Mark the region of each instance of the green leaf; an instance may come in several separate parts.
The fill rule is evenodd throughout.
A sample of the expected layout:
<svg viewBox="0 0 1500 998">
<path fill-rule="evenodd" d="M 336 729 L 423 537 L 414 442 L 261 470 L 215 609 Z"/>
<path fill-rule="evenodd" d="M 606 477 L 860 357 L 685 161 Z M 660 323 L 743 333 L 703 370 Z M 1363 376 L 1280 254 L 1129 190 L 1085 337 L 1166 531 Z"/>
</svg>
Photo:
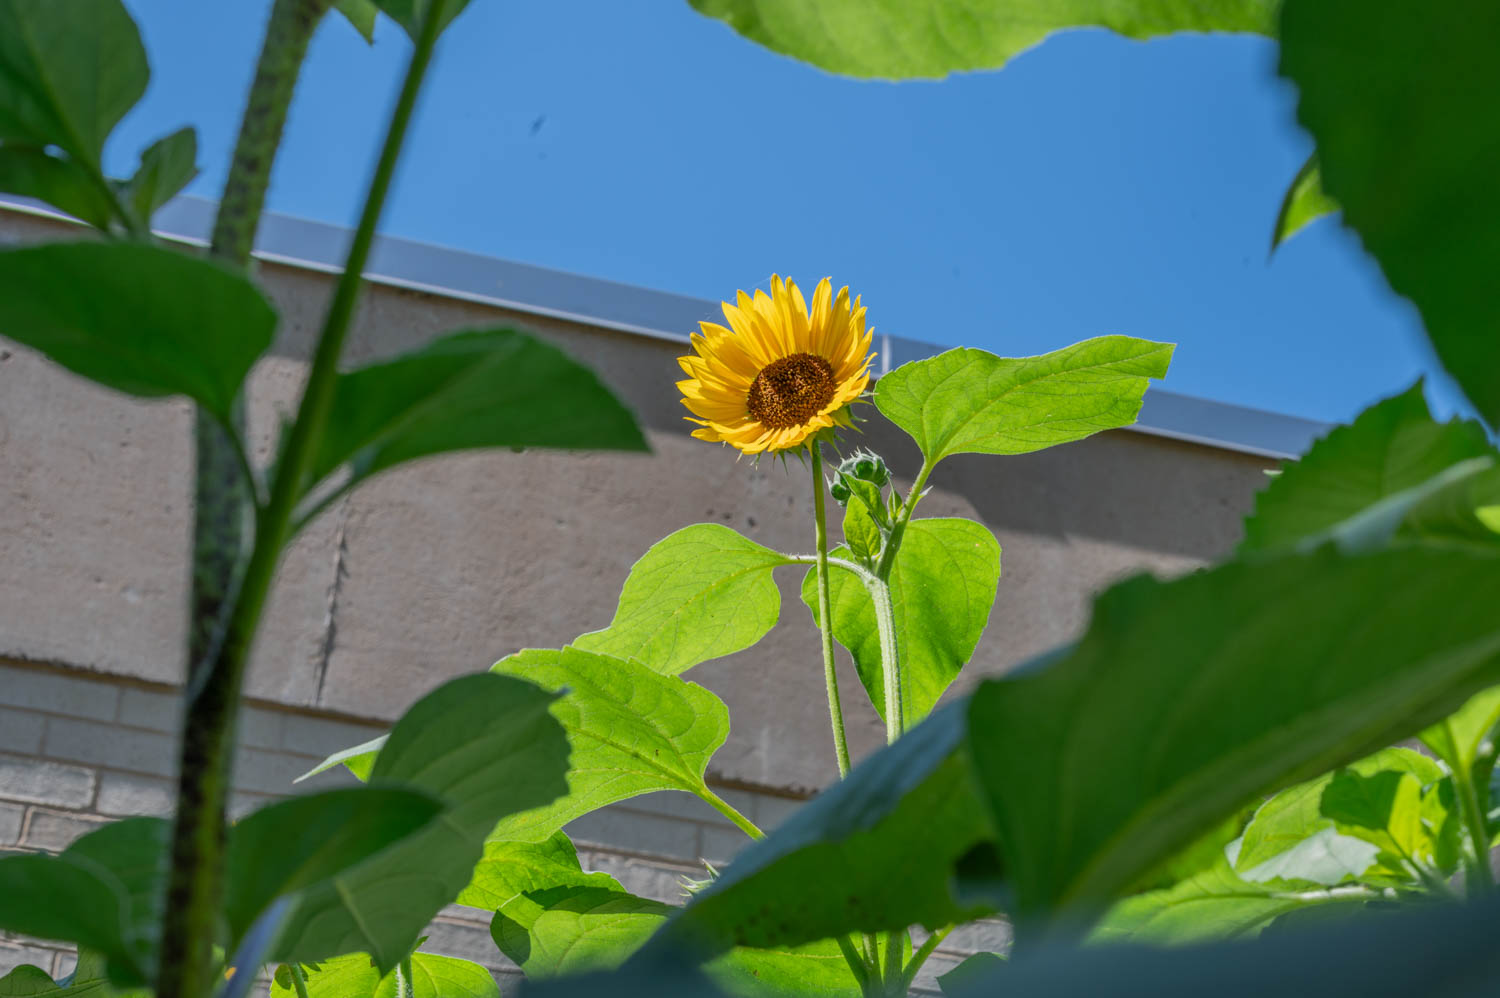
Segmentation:
<svg viewBox="0 0 1500 998">
<path fill-rule="evenodd" d="M 64 212 L 98 228 L 107 228 L 115 214 L 112 204 L 95 179 L 72 159 L 47 153 L 42 147 L 13 144 L 0 144 L 0 191 L 41 200 Z"/>
<path fill-rule="evenodd" d="M 95 864 L 95 868 L 105 870 L 122 891 L 125 901 L 123 929 L 126 940 L 140 957 L 139 962 L 147 974 L 155 969 L 170 839 L 170 824 L 164 820 L 147 816 L 120 820 L 100 827 L 76 840 L 62 853 L 63 857 L 74 862 Z M 145 979 L 132 972 L 113 955 L 106 952 L 102 957 L 113 978 L 125 983 L 144 983 Z"/>
<path fill-rule="evenodd" d="M 145 957 L 130 934 L 129 898 L 120 882 L 105 868 L 87 860 L 31 854 L 0 857 L 0 927 L 7 931 L 54 940 L 77 943 L 104 953 L 124 983 L 141 983 L 147 979 Z"/>
<path fill-rule="evenodd" d="M 1468 770 L 1474 765 L 1480 746 L 1500 721 L 1500 686 L 1477 693 L 1455 713 L 1424 731 L 1421 736 L 1422 741 L 1454 770 Z"/>
<path fill-rule="evenodd" d="M 1239 875 L 1252 882 L 1276 881 L 1331 886 L 1360 876 L 1375 862 L 1375 853 L 1367 843 L 1339 835 L 1320 808 L 1323 794 L 1335 775 L 1328 772 L 1316 778 L 1284 789 L 1263 804 L 1247 826 L 1239 844 L 1234 865 Z M 1389 748 L 1350 764 L 1349 771 L 1364 774 L 1392 771 L 1412 774 L 1424 785 L 1442 780 L 1444 773 L 1435 762 L 1408 748 Z"/>
<path fill-rule="evenodd" d="M 863 503 L 851 501 L 845 511 L 842 527 L 846 550 L 857 562 L 872 566 L 878 561 L 883 545 L 882 532 Z M 814 587 L 816 583 L 815 574 L 810 574 Z M 815 608 L 816 600 L 808 605 Z"/>
<path fill-rule="evenodd" d="M 689 0 L 700 13 L 723 21 L 755 43 L 839 74 L 890 79 L 942 77 L 951 72 L 997 68 L 1056 31 L 1077 27 L 1103 27 L 1130 38 L 1144 39 L 1175 32 L 1226 31 L 1272 34 L 1275 6 L 1271 0 L 1179 0 L 1112 2 L 1105 0 L 1057 0 L 1041 4 L 1020 0 L 950 0 L 933 6 L 881 0 Z"/>
<path fill-rule="evenodd" d="M 224 912 L 229 925 L 232 949 L 271 902 L 342 873 L 424 827 L 444 810 L 442 804 L 429 794 L 405 789 L 363 787 L 334 790 L 283 801 L 263 807 L 235 823 L 229 834 Z"/>
<path fill-rule="evenodd" d="M 23 964 L 15 967 L 0 979 L 0 998 L 33 998 L 33 996 L 56 995 L 61 990 L 48 973 L 32 965 Z"/>
<path fill-rule="evenodd" d="M 726 707 L 713 693 L 697 685 L 657 673 L 637 663 L 567 648 L 560 650 L 525 650 L 494 664 L 494 672 L 518 676 L 561 694 L 550 710 L 572 743 L 566 794 L 535 810 L 512 814 L 494 828 L 490 841 L 545 841 L 568 822 L 607 804 L 652 791 L 677 790 L 708 796 L 704 775 L 708 762 L 727 737 L 730 726 Z"/>
<path fill-rule="evenodd" d="M 906 672 L 904 715 L 910 725 L 928 714 L 974 652 L 995 601 L 1000 569 L 1000 547 L 987 527 L 961 517 L 910 520 L 892 569 L 890 583 L 897 647 Z M 849 571 L 833 570 L 829 578 L 834 637 L 853 655 L 862 682 L 876 710 L 884 717 L 884 680 L 874 606 L 864 585 Z M 817 621 L 816 572 L 810 570 L 803 580 L 802 597 Z M 850 552 L 840 547 L 833 554 L 847 558 Z"/>
<path fill-rule="evenodd" d="M 476 866 L 470 883 L 458 897 L 457 903 L 494 912 L 522 893 L 558 887 L 585 887 L 624 890 L 615 879 L 604 873 L 587 873 L 582 870 L 575 848 L 566 834 L 559 831 L 543 842 L 486 841 L 482 858 Z"/>
<path fill-rule="evenodd" d="M 988 979 L 990 975 L 1002 972 L 1008 961 L 1003 955 L 989 952 L 979 952 L 971 955 L 951 970 L 937 978 L 940 988 L 945 996 L 952 996 L 981 979 Z"/>
<path fill-rule="evenodd" d="M 57 146 L 97 174 L 104 144 L 114 126 L 144 93 L 149 76 L 146 54 L 134 23 L 120 0 L 0 0 L 0 141 L 13 141 L 38 147 Z"/>
<path fill-rule="evenodd" d="M 396 998 L 396 974 L 392 972 L 383 977 L 367 953 L 354 953 L 319 962 L 316 966 L 304 968 L 308 998 Z M 411 955 L 413 998 L 498 998 L 499 992 L 493 977 L 487 969 L 469 961 L 417 951 Z M 271 998 L 298 998 L 289 975 L 277 973 L 270 990 Z"/>
<path fill-rule="evenodd" d="M 597 888 L 568 888 L 520 897 L 496 914 L 490 929 L 498 947 L 534 980 L 601 970 L 613 970 L 631 956 L 675 911 L 674 907 L 616 890 Z M 706 975 L 729 994 L 747 996 L 858 996 L 861 992 L 836 943 L 826 941 L 792 949 L 772 950 L 734 949 L 704 966 Z"/>
<path fill-rule="evenodd" d="M 1408 549 L 1347 558 L 1325 549 L 1311 554 L 1223 566 L 1165 583 L 1141 576 L 1114 587 L 1096 602 L 1088 633 L 1069 656 L 1038 675 L 981 686 L 970 712 L 971 748 L 980 785 L 987 790 L 1018 919 L 1045 918 L 1064 906 L 1079 919 L 1110 900 L 1151 867 L 1258 795 L 1326 771 L 1419 730 L 1500 674 L 1500 623 L 1480 595 L 1500 581 L 1500 560 L 1457 551 Z"/>
<path fill-rule="evenodd" d="M 271 343 L 277 315 L 251 282 L 213 263 L 154 246 L 124 243 L 60 243 L 0 251 L 0 334 L 39 351 L 71 371 L 118 391 L 147 398 L 184 394 L 226 422 L 233 402 L 251 366 Z"/>
<path fill-rule="evenodd" d="M 652 941 L 652 953 L 672 953 L 682 946 L 709 956 L 733 946 L 769 947 L 797 945 L 854 931 L 877 931 L 923 924 L 931 930 L 992 912 L 994 904 L 956 899 L 949 883 L 960 860 L 992 854 L 993 831 L 975 794 L 965 746 L 968 700 L 943 706 L 897 741 L 856 766 L 849 775 L 794 812 L 775 832 L 738 854 L 733 863 Z M 837 889 L 809 889 L 823 884 L 838 885 Z"/>
<path fill-rule="evenodd" d="M 29 965 L 20 965 L 0 979 L 0 998 L 152 998 L 151 992 L 145 989 L 120 990 L 111 985 L 106 974 L 106 962 L 104 957 L 85 948 L 79 951 L 74 971 L 57 982 L 39 968 Z"/>
<path fill-rule="evenodd" d="M 1493 262 L 1500 257 L 1500 140 L 1492 110 L 1500 88 L 1500 60 L 1495 60 L 1493 40 L 1500 35 L 1500 7 L 1486 0 L 1462 0 L 1418 8 L 1397 4 L 1370 4 L 1352 0 L 1289 0 L 1283 8 L 1280 71 L 1299 87 L 1298 118 L 1316 139 L 1324 187 L 1343 207 L 1343 217 L 1380 264 L 1393 290 L 1415 302 L 1440 360 L 1491 426 L 1500 421 L 1500 300 L 1493 292 Z"/>
<path fill-rule="evenodd" d="M 1022 454 L 1085 438 L 1097 432 L 1130 425 L 1136 420 L 1149 379 L 1165 377 L 1174 346 L 1122 336 L 1106 336 L 1087 340 L 1048 354 L 1026 358 L 1003 358 L 979 349 L 957 349 L 899 367 L 878 380 L 874 397 L 878 409 L 915 439 L 930 466 L 953 454 L 970 453 L 1005 455 Z"/>
<path fill-rule="evenodd" d="M 396 725 L 374 763 L 369 786 L 415 789 L 440 799 L 448 806 L 441 819 L 355 867 L 301 893 L 272 959 L 309 961 L 354 951 L 370 953 L 379 969 L 387 970 L 408 952 L 426 924 L 468 884 L 488 834 L 502 818 L 545 805 L 565 792 L 569 750 L 563 730 L 548 712 L 556 697 L 516 678 L 483 673 L 452 680 L 418 702 Z"/>
<path fill-rule="evenodd" d="M 731 654 L 755 644 L 778 622 L 781 598 L 771 570 L 792 562 L 786 557 L 719 524 L 698 524 L 678 530 L 655 544 L 635 563 L 623 589 L 615 617 L 607 628 L 584 634 L 573 643 L 575 648 L 639 661 L 664 675 L 676 675 L 701 662 Z"/>
<path fill-rule="evenodd" d="M 132 178 L 121 185 L 121 193 L 139 221 L 148 226 L 156 211 L 174 197 L 198 175 L 196 131 L 191 127 L 185 127 L 155 142 L 142 153 L 139 167 Z"/>
<path fill-rule="evenodd" d="M 380 8 L 374 0 L 337 0 L 334 9 L 344 16 L 367 43 L 373 44 L 375 27 Z"/>
<path fill-rule="evenodd" d="M 1282 243 L 1294 235 L 1312 221 L 1339 210 L 1338 204 L 1324 193 L 1321 187 L 1316 154 L 1312 154 L 1299 170 L 1285 194 L 1279 209 L 1273 230 L 1271 245 L 1273 251 Z"/>
<path fill-rule="evenodd" d="M 413 40 L 417 39 L 434 0 L 376 0 L 378 7 L 399 24 Z M 465 9 L 470 0 L 444 0 L 441 24 L 438 31 L 446 30 L 447 25 Z"/>
<path fill-rule="evenodd" d="M 340 765 L 344 765 L 352 775 L 363 782 L 368 782 L 378 753 L 388 740 L 389 735 L 382 735 L 369 741 L 332 754 L 311 770 L 298 777 L 294 782 L 299 782 Z"/>
<path fill-rule="evenodd" d="M 400 463 L 437 454 L 477 448 L 526 447 L 644 451 L 648 448 L 632 415 L 593 373 L 557 348 L 524 333 L 497 329 L 451 333 L 413 352 L 338 375 L 328 425 L 310 475 L 309 485 L 346 462 L 352 462 L 357 481 Z"/>
<path fill-rule="evenodd" d="M 971 697 L 943 708 L 796 813 L 781 829 L 748 849 L 653 942 L 651 949 L 793 944 L 848 932 L 946 924 L 1004 904 L 1025 933 L 1066 910 L 1070 925 L 1081 925 L 1160 864 L 1263 793 L 1326 771 L 1416 732 L 1500 676 L 1500 625 L 1488 596 L 1500 582 L 1500 559 L 1462 551 L 1411 548 L 1349 558 L 1329 549 L 1223 566 L 1164 583 L 1144 576 L 1114 586 L 1096 602 L 1090 627 L 1080 643 L 1039 671 L 983 683 Z M 840 883 L 839 891 L 808 891 L 809 883 Z"/>
<path fill-rule="evenodd" d="M 1366 775 L 1345 768 L 1335 774 L 1323 794 L 1321 804 L 1323 816 L 1331 819 L 1341 832 L 1365 839 L 1382 850 L 1410 863 L 1431 863 L 1436 846 L 1435 836 L 1423 826 L 1423 788 L 1420 780 L 1409 773 L 1388 770 Z"/>
<path fill-rule="evenodd" d="M 1325 532 L 1383 500 L 1423 484 L 1443 470 L 1467 460 L 1493 453 L 1481 426 L 1468 420 L 1438 423 L 1432 419 L 1419 382 L 1403 393 L 1382 401 L 1362 412 L 1351 425 L 1337 427 L 1321 439 L 1298 461 L 1286 464 L 1257 497 L 1253 514 L 1246 520 L 1241 552 L 1263 551 L 1292 545 Z"/>
<path fill-rule="evenodd" d="M 412 955 L 412 998 L 499 998 L 500 993 L 494 978 L 488 969 L 470 961 L 439 955 L 419 952 Z M 375 998 L 399 998 L 395 976 L 392 972 L 381 981 L 375 992 Z"/>
<path fill-rule="evenodd" d="M 1240 879 L 1222 856 L 1217 864 L 1170 888 L 1128 897 L 1111 908 L 1095 928 L 1090 941 L 1104 943 L 1132 942 L 1167 945 L 1187 944 L 1255 935 L 1275 918 L 1314 905 L 1364 903 L 1366 897 L 1315 891 L 1281 892 Z"/>
</svg>

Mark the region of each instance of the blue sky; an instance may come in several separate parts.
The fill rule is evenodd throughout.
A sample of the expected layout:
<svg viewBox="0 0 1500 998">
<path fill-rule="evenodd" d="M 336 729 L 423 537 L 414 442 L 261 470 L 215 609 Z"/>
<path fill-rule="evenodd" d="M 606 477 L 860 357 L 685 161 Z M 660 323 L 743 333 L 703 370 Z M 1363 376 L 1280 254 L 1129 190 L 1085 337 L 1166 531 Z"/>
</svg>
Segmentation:
<svg viewBox="0 0 1500 998">
<path fill-rule="evenodd" d="M 980 346 L 1009 356 L 1043 352 L 1095 334 L 1122 333 L 1180 343 L 1167 389 L 1321 419 L 1348 419 L 1366 404 L 1433 370 L 1413 309 L 1389 292 L 1377 268 L 1335 220 L 1321 220 L 1270 257 L 1267 238 L 1282 191 L 1311 147 L 1293 122 L 1293 92 L 1274 78 L 1275 45 L 1260 38 L 1188 35 L 1139 44 L 1094 30 L 1061 34 L 996 72 L 901 84 L 846 81 L 765 51 L 693 12 L 684 0 L 475 0 L 444 37 L 382 227 L 390 234 L 711 299 L 765 283 L 774 270 L 810 285 L 826 273 L 863 295 L 876 329 L 936 343 Z M 352 225 L 410 45 L 396 26 L 383 20 L 371 48 L 342 19 L 329 18 L 314 41 L 269 196 L 270 210 Z M 270 0 L 128 0 L 152 57 L 153 84 L 112 141 L 108 165 L 125 173 L 144 144 L 184 123 L 198 126 L 202 174 L 189 191 L 218 197 Z"/>
</svg>

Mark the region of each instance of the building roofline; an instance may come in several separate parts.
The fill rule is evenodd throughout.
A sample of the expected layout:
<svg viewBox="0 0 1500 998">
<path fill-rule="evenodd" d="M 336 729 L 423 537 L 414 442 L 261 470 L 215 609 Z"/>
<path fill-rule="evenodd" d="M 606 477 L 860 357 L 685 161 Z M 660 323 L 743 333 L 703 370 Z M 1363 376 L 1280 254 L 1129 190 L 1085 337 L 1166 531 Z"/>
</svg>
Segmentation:
<svg viewBox="0 0 1500 998">
<path fill-rule="evenodd" d="M 378 236 L 365 275 L 371 282 L 683 344 L 699 321 L 715 319 L 720 309 L 716 302 L 394 237 Z M 1329 424 L 1278 413 L 1178 394 L 1153 387 L 1147 394 L 1138 421 L 1129 430 L 1269 458 L 1295 458 L 1329 429 Z M 340 226 L 269 212 L 263 215 L 256 242 L 257 259 L 328 273 L 340 271 L 353 230 Z M 208 244 L 217 203 L 200 197 L 182 194 L 160 209 L 152 226 L 164 238 L 196 245 Z M 882 373 L 901 363 L 942 352 L 946 347 L 884 334 L 877 338 L 879 353 L 875 369 Z M 72 221 L 43 202 L 0 194 L 0 209 Z"/>
</svg>

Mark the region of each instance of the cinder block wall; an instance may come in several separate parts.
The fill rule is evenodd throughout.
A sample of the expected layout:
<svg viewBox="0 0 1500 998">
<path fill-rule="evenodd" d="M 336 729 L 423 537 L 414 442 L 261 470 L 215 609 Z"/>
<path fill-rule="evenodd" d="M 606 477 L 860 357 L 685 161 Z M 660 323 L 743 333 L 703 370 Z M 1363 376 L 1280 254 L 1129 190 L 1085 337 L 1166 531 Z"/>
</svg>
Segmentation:
<svg viewBox="0 0 1500 998">
<path fill-rule="evenodd" d="M 593 366 L 643 418 L 654 455 L 487 453 L 438 458 L 383 475 L 355 492 L 306 530 L 284 560 L 249 675 L 234 803 L 237 809 L 341 779 L 334 772 L 293 788 L 290 781 L 332 751 L 369 739 L 432 687 L 524 647 L 555 647 L 608 622 L 631 563 L 660 536 L 697 521 L 720 521 L 780 550 L 810 550 L 811 493 L 803 471 L 737 460 L 733 452 L 688 439 L 675 389 L 677 344 L 433 294 L 376 286 L 365 295 L 350 352 L 350 364 L 414 348 L 438 333 L 463 327 L 521 326 L 553 339 Z M 99 822 L 131 814 L 167 813 L 185 621 L 191 461 L 189 410 L 180 402 L 140 403 L 101 390 L 22 350 L 0 345 L 0 697 L 0 849 L 58 849 Z M 988 633 L 959 688 L 1072 638 L 1084 624 L 1090 594 L 1132 572 L 1182 573 L 1231 549 L 1268 459 L 1122 431 L 1067 447 L 1013 459 L 953 458 L 938 470 L 923 515 L 963 515 L 985 522 L 1003 545 L 1003 573 Z M 726 700 L 734 728 L 709 770 L 716 788 L 766 828 L 835 776 L 815 631 L 798 595 L 799 575 L 784 573 L 782 625 L 756 648 L 696 668 L 689 676 Z M 679 902 L 678 878 L 728 860 L 742 839 L 716 812 L 683 795 L 651 795 L 591 815 L 569 828 L 585 860 L 644 896 Z M 278 411 L 291 409 L 332 280 L 321 272 L 265 263 L 259 275 L 283 316 L 283 335 L 251 379 L 252 440 L 258 461 L 267 457 Z M 427 949 L 476 960 L 515 980 L 487 937 L 488 914 L 452 908 L 435 923 Z M 863 756 L 883 742 L 883 729 L 841 651 L 841 682 L 854 754 Z M 924 987 L 968 951 L 1002 945 L 1005 926 L 987 923 L 950 937 L 917 984 Z M 0 243 L 75 237 L 59 222 L 0 211 Z M 64 972 L 68 956 L 35 941 L 1 938 L 0 973 L 23 961 Z M 899 432 L 873 425 L 864 438 L 908 482 L 919 457 Z"/>
</svg>

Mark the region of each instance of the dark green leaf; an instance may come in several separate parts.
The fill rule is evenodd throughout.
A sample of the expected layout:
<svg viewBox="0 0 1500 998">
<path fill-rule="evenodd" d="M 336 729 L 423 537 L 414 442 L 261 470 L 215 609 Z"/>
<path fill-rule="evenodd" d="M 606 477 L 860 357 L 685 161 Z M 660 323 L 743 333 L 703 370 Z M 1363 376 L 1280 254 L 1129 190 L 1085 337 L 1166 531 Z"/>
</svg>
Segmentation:
<svg viewBox="0 0 1500 998">
<path fill-rule="evenodd" d="M 121 889 L 125 898 L 124 932 L 131 945 L 140 955 L 140 964 L 149 972 L 154 969 L 159 939 L 163 886 L 165 882 L 171 825 L 164 819 L 136 816 L 107 824 L 79 838 L 64 851 L 62 856 L 75 862 L 96 864 L 96 869 L 105 869 Z M 113 977 L 123 982 L 137 983 L 141 980 L 121 966 L 113 955 L 106 954 L 105 959 Z"/>
<path fill-rule="evenodd" d="M 0 857 L 0 927 L 7 931 L 86 946 L 104 953 L 124 983 L 140 983 L 146 981 L 145 955 L 131 934 L 128 894 L 118 880 L 105 868 L 89 860 L 29 854 Z"/>
<path fill-rule="evenodd" d="M 69 158 L 49 154 L 39 147 L 16 144 L 0 144 L 0 191 L 38 199 L 95 227 L 107 228 L 115 214 L 112 204 L 96 180 Z"/>
<path fill-rule="evenodd" d="M 951 72 L 995 68 L 1057 31 L 1075 27 L 1104 27 L 1130 38 L 1143 39 L 1180 31 L 1273 32 L 1275 4 L 1267 0 L 1180 0 L 1112 2 L 1105 0 L 1056 0 L 1040 4 L 1023 0 L 949 0 L 933 5 L 877 0 L 689 0 L 700 13 L 722 20 L 754 42 L 833 72 L 862 77 L 894 78 L 941 77 Z"/>
<path fill-rule="evenodd" d="M 442 337 L 414 352 L 338 375 L 328 426 L 312 469 L 309 484 L 317 481 L 339 466 L 352 461 L 356 480 L 398 464 L 431 455 L 476 448 L 529 447 L 644 451 L 648 449 L 632 415 L 592 373 L 556 347 L 523 333 L 503 329 L 459 332 Z"/>
<path fill-rule="evenodd" d="M 111 985 L 106 975 L 106 961 L 103 956 L 85 948 L 79 951 L 74 971 L 69 975 L 55 982 L 39 968 L 29 965 L 21 965 L 0 979 L 0 998 L 152 998 L 151 992 L 145 989 L 121 990 Z"/>
<path fill-rule="evenodd" d="M 97 174 L 104 144 L 115 124 L 143 96 L 149 76 L 146 54 L 134 23 L 120 0 L 0 0 L 0 141 L 14 141 L 38 147 L 57 146 Z"/>
<path fill-rule="evenodd" d="M 954 995 L 972 983 L 981 979 L 988 979 L 990 975 L 1001 972 L 1007 963 L 1006 957 L 990 952 L 979 952 L 971 955 L 950 971 L 938 977 L 939 986 L 945 996 Z"/>
<path fill-rule="evenodd" d="M 905 717 L 909 726 L 928 714 L 974 652 L 994 604 L 1000 572 L 1000 547 L 989 530 L 977 522 L 959 518 L 914 519 L 908 525 L 891 573 L 890 584 L 897 645 L 905 673 Z M 834 569 L 829 577 L 834 637 L 851 652 L 870 700 L 883 719 L 885 700 L 881 655 L 874 606 L 865 587 L 851 572 Z M 817 620 L 816 572 L 810 570 L 803 581 L 802 597 Z M 840 547 L 834 554 L 848 558 L 848 550 Z"/>
<path fill-rule="evenodd" d="M 482 673 L 450 681 L 418 702 L 395 726 L 371 773 L 370 787 L 405 787 L 433 795 L 448 805 L 442 819 L 355 867 L 301 893 L 273 959 L 317 960 L 354 951 L 370 953 L 381 970 L 387 970 L 408 952 L 425 925 L 466 886 L 482 853 L 484 839 L 503 817 L 543 806 L 567 791 L 568 739 L 548 712 L 556 697 L 515 678 Z"/>
<path fill-rule="evenodd" d="M 569 821 L 610 803 L 657 790 L 679 790 L 708 797 L 704 776 L 708 762 L 727 737 L 730 726 L 726 707 L 714 694 L 700 686 L 654 672 L 639 663 L 567 648 L 560 650 L 526 650 L 496 663 L 495 672 L 518 676 L 561 694 L 550 710 L 567 734 L 572 746 L 566 794 L 538 809 L 512 814 L 494 828 L 489 840 L 544 842 Z"/>
<path fill-rule="evenodd" d="M 1494 39 L 1500 36 L 1500 6 L 1486 0 L 1459 0 L 1435 5 L 1371 4 L 1353 0 L 1288 0 L 1282 11 L 1281 72 L 1299 88 L 1298 118 L 1316 139 L 1324 187 L 1343 206 L 1343 217 L 1380 264 L 1393 289 L 1416 303 L 1440 360 L 1492 426 L 1500 420 L 1500 298 L 1493 293 L 1494 263 L 1500 256 L 1500 135 L 1493 112 L 1500 85 L 1500 61 L 1495 58 Z"/>
<path fill-rule="evenodd" d="M 476 866 L 470 883 L 457 898 L 457 903 L 494 912 L 522 893 L 560 887 L 584 887 L 623 890 L 617 881 L 606 873 L 587 873 L 582 870 L 574 846 L 565 833 L 559 831 L 543 842 L 487 841 L 483 857 Z"/>
<path fill-rule="evenodd" d="M 277 316 L 258 290 L 246 279 L 216 264 L 162 248 L 130 243 L 61 243 L 0 251 L 0 334 L 41 352 L 68 369 L 118 391 L 148 397 L 187 395 L 224 420 L 251 366 L 271 343 Z"/>
<path fill-rule="evenodd" d="M 373 44 L 375 27 L 379 12 L 379 7 L 374 0 L 336 0 L 335 9 L 342 14 L 367 42 Z"/>
<path fill-rule="evenodd" d="M 270 902 L 336 876 L 424 827 L 443 810 L 442 804 L 429 794 L 405 789 L 364 787 L 333 790 L 291 799 L 263 807 L 234 824 L 229 837 L 224 913 L 230 927 L 230 945 L 234 946 Z"/>
<path fill-rule="evenodd" d="M 780 594 L 773 577 L 773 568 L 791 563 L 788 558 L 719 524 L 697 524 L 674 532 L 652 546 L 630 570 L 614 619 L 607 628 L 580 636 L 573 645 L 579 649 L 636 660 L 665 675 L 676 675 L 701 662 L 731 654 L 753 645 L 774 626 L 780 615 Z"/>
<path fill-rule="evenodd" d="M 419 35 L 429 11 L 434 7 L 438 0 L 376 0 L 380 8 L 403 28 L 414 41 Z M 442 22 L 439 30 L 445 30 L 447 26 L 468 4 L 469 0 L 442 0 Z"/>
<path fill-rule="evenodd" d="M 1318 441 L 1299 462 L 1289 463 L 1257 497 L 1254 513 L 1246 521 L 1242 553 L 1289 546 L 1326 532 L 1382 500 L 1417 487 L 1453 465 L 1492 453 L 1482 428 L 1476 423 L 1456 420 L 1440 424 L 1431 418 L 1420 382 L 1404 392 L 1366 409 L 1352 424 L 1336 428 Z"/>
<path fill-rule="evenodd" d="M 1099 431 L 1130 425 L 1135 421 L 1151 378 L 1165 377 L 1174 346 L 1122 336 L 1106 336 L 1087 340 L 1048 354 L 1026 358 L 1003 358 L 978 349 L 954 349 L 929 359 L 907 363 L 879 379 L 874 398 L 880 411 L 916 439 L 929 465 L 954 454 L 973 453 L 1004 455 L 1022 454 L 1085 438 Z"/>
<path fill-rule="evenodd" d="M 132 178 L 121 185 L 121 191 L 127 203 L 141 223 L 148 226 L 155 213 L 193 180 L 197 175 L 197 138 L 194 128 L 185 127 L 155 142 L 142 153 L 139 167 Z"/>
<path fill-rule="evenodd" d="M 15 967 L 0 979 L 0 998 L 30 998 L 47 995 L 56 996 L 61 990 L 48 973 L 32 965 L 23 964 Z"/>
<path fill-rule="evenodd" d="M 1273 230 L 1271 245 L 1273 251 L 1282 243 L 1312 221 L 1339 210 L 1339 205 L 1322 191 L 1316 157 L 1312 154 L 1299 170 L 1285 194 L 1278 213 Z"/>
<path fill-rule="evenodd" d="M 1411 734 L 1500 676 L 1500 624 L 1482 596 L 1500 582 L 1500 560 L 1456 551 L 1402 550 L 1344 558 L 1327 549 L 1312 554 L 1224 566 L 1166 583 L 1143 577 L 1115 586 L 1096 603 L 1088 634 L 1067 658 L 1037 675 L 980 687 L 971 709 L 972 750 L 980 783 L 988 789 L 1018 918 L 1044 917 L 1064 906 L 1077 918 L 1110 900 L 1150 868 L 1257 795 L 1330 769 Z"/>
</svg>

